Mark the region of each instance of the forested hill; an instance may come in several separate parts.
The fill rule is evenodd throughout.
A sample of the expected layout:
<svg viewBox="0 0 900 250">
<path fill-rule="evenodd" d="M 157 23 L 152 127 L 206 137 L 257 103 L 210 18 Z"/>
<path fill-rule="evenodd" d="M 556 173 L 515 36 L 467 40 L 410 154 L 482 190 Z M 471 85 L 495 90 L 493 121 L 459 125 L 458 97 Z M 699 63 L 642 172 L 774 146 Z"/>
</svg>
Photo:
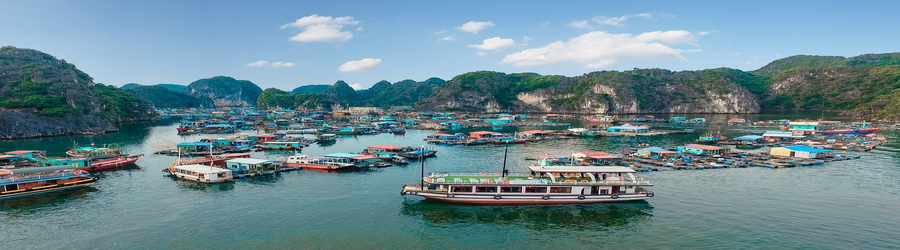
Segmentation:
<svg viewBox="0 0 900 250">
<path fill-rule="evenodd" d="M 117 129 L 111 124 L 117 122 L 155 119 L 157 116 L 150 104 L 115 87 L 94 83 L 91 77 L 66 61 L 36 50 L 6 46 L 0 48 L 0 138 L 20 138 L 113 131 Z"/>
<path fill-rule="evenodd" d="M 507 73 L 487 71 L 471 72 L 459 75 L 447 81 L 435 78 L 422 82 L 408 80 L 392 83 L 383 80 L 367 90 L 354 90 L 341 80 L 326 88 L 321 85 L 299 87 L 291 93 L 275 89 L 267 90 L 260 96 L 259 105 L 264 107 L 339 108 L 350 106 L 370 106 L 387 107 L 401 105 L 413 105 L 421 111 L 512 112 L 633 113 L 754 113 L 764 111 L 793 110 L 821 110 L 852 111 L 858 115 L 880 119 L 900 119 L 900 109 L 895 97 L 900 96 L 900 53 L 868 54 L 849 58 L 836 56 L 793 56 L 774 61 L 755 71 L 722 68 L 690 71 L 673 71 L 662 69 L 638 69 L 623 71 L 600 71 L 572 77 L 526 73 Z M 317 91 L 305 91 L 314 87 Z"/>
</svg>

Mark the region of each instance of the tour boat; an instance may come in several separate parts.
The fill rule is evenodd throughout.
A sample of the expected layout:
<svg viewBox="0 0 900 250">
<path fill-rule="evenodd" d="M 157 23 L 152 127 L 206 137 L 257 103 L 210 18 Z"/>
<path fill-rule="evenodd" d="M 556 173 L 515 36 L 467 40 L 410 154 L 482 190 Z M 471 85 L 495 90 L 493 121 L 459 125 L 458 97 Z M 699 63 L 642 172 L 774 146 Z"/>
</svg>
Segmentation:
<svg viewBox="0 0 900 250">
<path fill-rule="evenodd" d="M 98 178 L 90 177 L 86 171 L 77 170 L 72 166 L 51 166 L 49 167 L 23 168 L 13 169 L 0 169 L 0 200 L 41 194 L 51 192 L 77 188 L 93 184 Z"/>
<path fill-rule="evenodd" d="M 300 167 L 308 169 L 312 169 L 333 170 L 349 168 L 355 166 L 354 164 L 350 162 L 343 158 L 328 157 L 316 158 L 312 158 L 306 155 L 299 154 L 290 156 L 285 160 L 281 162 L 283 166 L 294 167 Z"/>
<path fill-rule="evenodd" d="M 284 150 L 299 149 L 303 148 L 304 144 L 298 141 L 273 141 L 271 142 L 264 142 L 261 144 L 255 145 L 256 148 L 260 150 Z"/>
<path fill-rule="evenodd" d="M 182 165 L 174 166 L 169 173 L 178 178 L 205 183 L 227 182 L 233 179 L 232 171 L 227 169 L 217 167 L 194 164 L 189 165 Z"/>
<path fill-rule="evenodd" d="M 854 129 L 832 130 L 827 130 L 819 131 L 816 133 L 823 134 L 831 134 L 852 135 L 864 135 L 873 133 L 878 131 L 880 129 L 876 128 L 870 128 L 864 129 L 854 128 Z"/>
<path fill-rule="evenodd" d="M 484 204 L 549 204 L 582 203 L 613 202 L 643 200 L 655 195 L 645 188 L 653 185 L 647 180 L 633 175 L 636 171 L 630 168 L 618 166 L 532 166 L 529 173 L 517 173 L 507 174 L 482 172 L 473 174 L 441 174 L 433 173 L 423 178 L 422 183 L 404 185 L 400 195 L 417 195 L 429 199 L 459 203 Z"/>
<path fill-rule="evenodd" d="M 76 147 L 71 149 L 66 152 L 66 154 L 72 157 L 89 157 L 101 155 L 121 155 L 125 154 L 125 150 L 123 148 L 107 147 L 95 147 L 92 146 L 88 147 Z"/>
</svg>

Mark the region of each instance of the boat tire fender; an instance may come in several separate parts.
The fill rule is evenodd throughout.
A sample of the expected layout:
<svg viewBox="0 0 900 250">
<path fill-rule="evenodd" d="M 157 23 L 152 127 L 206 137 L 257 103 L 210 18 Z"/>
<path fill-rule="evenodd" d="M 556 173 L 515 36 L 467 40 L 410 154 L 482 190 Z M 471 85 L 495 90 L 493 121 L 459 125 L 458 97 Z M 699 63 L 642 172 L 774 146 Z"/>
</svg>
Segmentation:
<svg viewBox="0 0 900 250">
<path fill-rule="evenodd" d="M 619 197 L 619 195 L 618 194 L 614 194 L 610 197 L 613 199 L 618 199 Z"/>
<path fill-rule="evenodd" d="M 447 197 L 450 198 L 454 198 L 454 194 L 447 194 Z"/>
<path fill-rule="evenodd" d="M 584 200 L 586 197 L 583 195 L 579 195 L 581 196 L 578 196 L 579 201 L 580 200 Z"/>
<path fill-rule="evenodd" d="M 502 198 L 500 195 L 496 195 L 495 194 L 494 199 L 498 199 L 498 200 Z"/>
<path fill-rule="evenodd" d="M 548 195 L 546 195 L 541 198 L 544 200 L 549 200 L 550 198 L 550 196 Z"/>
<path fill-rule="evenodd" d="M 650 197 L 654 197 L 654 193 L 648 193 L 647 196 Z"/>
<path fill-rule="evenodd" d="M 206 179 L 205 182 L 207 182 L 207 183 L 211 181 L 208 179 Z"/>
</svg>

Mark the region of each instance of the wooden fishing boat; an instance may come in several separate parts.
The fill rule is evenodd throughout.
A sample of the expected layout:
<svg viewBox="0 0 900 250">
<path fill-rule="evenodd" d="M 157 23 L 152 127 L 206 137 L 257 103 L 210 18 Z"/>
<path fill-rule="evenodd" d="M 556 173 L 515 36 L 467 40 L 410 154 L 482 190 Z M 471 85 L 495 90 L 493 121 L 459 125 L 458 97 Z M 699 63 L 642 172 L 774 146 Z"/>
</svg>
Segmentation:
<svg viewBox="0 0 900 250">
<path fill-rule="evenodd" d="M 86 171 L 78 170 L 71 166 L 51 166 L 49 167 L 23 168 L 15 169 L 0 169 L 0 200 L 36 195 L 65 190 L 78 188 L 93 184 L 97 181 L 97 178 L 90 177 Z"/>
<path fill-rule="evenodd" d="M 138 154 L 140 155 L 122 156 L 114 156 L 107 158 L 93 158 L 91 161 L 90 166 L 81 167 L 77 168 L 78 170 L 93 171 L 122 167 L 135 164 L 144 154 Z"/>
</svg>

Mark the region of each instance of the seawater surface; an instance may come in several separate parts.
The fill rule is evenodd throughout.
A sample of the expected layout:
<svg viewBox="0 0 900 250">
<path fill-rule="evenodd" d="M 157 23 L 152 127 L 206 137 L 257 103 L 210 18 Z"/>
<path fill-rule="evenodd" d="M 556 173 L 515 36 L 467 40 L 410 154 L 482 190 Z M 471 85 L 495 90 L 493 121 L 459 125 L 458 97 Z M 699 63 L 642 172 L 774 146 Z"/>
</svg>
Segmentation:
<svg viewBox="0 0 900 250">
<path fill-rule="evenodd" d="M 214 137 L 210 135 L 180 137 L 174 134 L 177 121 L 166 121 L 123 125 L 118 134 L 30 139 L 0 142 L 0 150 L 39 149 L 59 157 L 73 145 L 120 143 L 134 153 L 146 154 L 135 167 L 95 174 L 102 179 L 91 187 L 41 196 L 0 201 L 0 249 L 117 249 L 121 248 L 182 249 L 550 249 L 568 248 L 583 249 L 614 248 L 640 249 L 677 248 L 790 248 L 859 249 L 900 248 L 900 154 L 896 144 L 887 144 L 871 152 L 849 152 L 863 158 L 817 166 L 780 169 L 754 168 L 670 171 L 639 173 L 653 182 L 656 196 L 644 202 L 574 205 L 510 206 L 475 206 L 426 201 L 416 196 L 399 196 L 401 185 L 419 182 L 420 163 L 379 169 L 333 172 L 303 170 L 218 184 L 203 184 L 173 179 L 162 172 L 176 157 L 151 154 L 163 145 Z M 547 153 L 560 157 L 587 150 L 613 152 L 642 143 L 671 147 L 692 141 L 697 135 L 646 138 L 606 138 L 547 141 L 509 147 L 507 166 L 513 172 L 526 170 L 528 163 L 522 158 Z M 438 157 L 425 160 L 425 172 L 497 172 L 503 164 L 504 147 L 491 145 L 471 146 L 429 146 L 439 150 Z M 356 152 L 374 144 L 423 145 L 422 138 L 435 132 L 411 130 L 401 136 L 387 134 L 344 137 L 332 146 L 310 146 L 302 152 L 315 157 L 334 152 Z M 759 132 L 770 128 L 697 126 L 697 130 L 725 129 L 734 134 Z M 283 155 L 257 151 L 253 157 L 276 160 Z M 888 140 L 898 140 L 895 132 L 887 132 Z"/>
</svg>

